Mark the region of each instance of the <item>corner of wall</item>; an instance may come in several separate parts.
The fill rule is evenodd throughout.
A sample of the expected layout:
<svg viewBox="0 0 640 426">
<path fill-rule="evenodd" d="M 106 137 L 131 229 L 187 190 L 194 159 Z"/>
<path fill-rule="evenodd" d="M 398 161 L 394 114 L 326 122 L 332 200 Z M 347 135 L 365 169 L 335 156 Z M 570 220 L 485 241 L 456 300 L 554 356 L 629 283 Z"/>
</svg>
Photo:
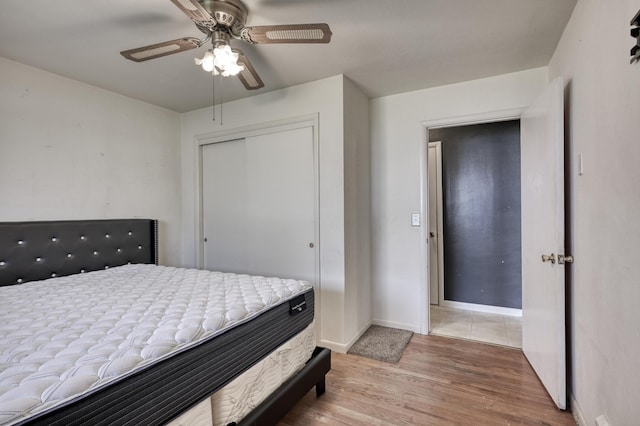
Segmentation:
<svg viewBox="0 0 640 426">
<path fill-rule="evenodd" d="M 371 168 L 369 106 L 369 99 L 352 81 L 345 77 L 343 79 L 344 139 L 344 163 L 345 189 L 344 193 L 345 217 L 345 339 L 348 348 L 366 329 L 371 321 L 372 304 L 371 277 L 371 221 L 370 172 Z"/>
</svg>

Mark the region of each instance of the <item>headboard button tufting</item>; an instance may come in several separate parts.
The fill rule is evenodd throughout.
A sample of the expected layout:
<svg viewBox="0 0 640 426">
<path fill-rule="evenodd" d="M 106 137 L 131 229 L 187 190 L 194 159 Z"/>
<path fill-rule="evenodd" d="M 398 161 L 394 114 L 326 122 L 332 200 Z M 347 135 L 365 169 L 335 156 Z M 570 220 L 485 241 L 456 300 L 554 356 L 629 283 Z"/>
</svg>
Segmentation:
<svg viewBox="0 0 640 426">
<path fill-rule="evenodd" d="M 104 269 L 107 264 L 110 269 L 128 263 L 157 263 L 157 222 L 149 219 L 109 219 L 103 220 L 0 222 L 0 286 L 23 284 L 32 281 L 49 279 L 54 275 L 58 277 L 85 272 Z"/>
</svg>

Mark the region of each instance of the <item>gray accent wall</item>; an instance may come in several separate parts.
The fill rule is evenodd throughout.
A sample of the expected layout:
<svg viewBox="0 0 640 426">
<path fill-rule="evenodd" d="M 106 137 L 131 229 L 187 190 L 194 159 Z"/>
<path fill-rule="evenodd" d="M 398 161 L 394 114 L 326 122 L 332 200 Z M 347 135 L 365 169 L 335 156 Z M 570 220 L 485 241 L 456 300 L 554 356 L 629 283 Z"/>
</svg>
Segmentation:
<svg viewBox="0 0 640 426">
<path fill-rule="evenodd" d="M 520 124 L 518 120 L 429 130 L 429 141 L 442 141 L 444 233 L 444 296 L 445 300 L 520 309 L 521 305 L 520 141 Z"/>
</svg>

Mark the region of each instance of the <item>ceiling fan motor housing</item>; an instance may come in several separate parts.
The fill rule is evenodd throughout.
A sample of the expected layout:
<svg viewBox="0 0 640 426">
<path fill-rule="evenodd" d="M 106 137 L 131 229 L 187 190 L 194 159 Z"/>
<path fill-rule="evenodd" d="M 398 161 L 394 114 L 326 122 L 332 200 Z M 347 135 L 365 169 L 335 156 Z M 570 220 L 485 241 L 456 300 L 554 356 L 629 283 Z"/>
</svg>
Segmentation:
<svg viewBox="0 0 640 426">
<path fill-rule="evenodd" d="M 212 32 L 211 33 L 211 38 L 212 44 L 214 48 L 220 46 L 229 45 L 230 40 L 230 36 L 229 35 L 226 31 L 217 30 Z"/>
<path fill-rule="evenodd" d="M 234 37 L 239 37 L 241 31 L 244 27 L 246 23 L 248 15 L 248 8 L 239 0 L 197 0 L 215 19 L 218 26 L 226 27 Z"/>
</svg>

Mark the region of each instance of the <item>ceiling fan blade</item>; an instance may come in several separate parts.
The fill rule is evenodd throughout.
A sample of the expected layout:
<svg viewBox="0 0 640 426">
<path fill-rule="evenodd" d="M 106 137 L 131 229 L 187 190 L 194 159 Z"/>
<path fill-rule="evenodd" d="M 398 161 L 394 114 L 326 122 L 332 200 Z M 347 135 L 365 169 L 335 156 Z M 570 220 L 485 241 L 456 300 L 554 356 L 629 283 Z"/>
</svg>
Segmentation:
<svg viewBox="0 0 640 426">
<path fill-rule="evenodd" d="M 265 87 L 263 82 L 250 62 L 243 52 L 237 49 L 233 50 L 239 54 L 237 63 L 244 66 L 244 70 L 237 74 L 238 77 L 247 90 L 255 90 Z"/>
<path fill-rule="evenodd" d="M 191 37 L 186 37 L 179 39 L 173 40 L 133 49 L 120 52 L 125 58 L 136 62 L 141 62 L 196 48 L 200 46 L 201 40 Z"/>
<path fill-rule="evenodd" d="M 332 33 L 329 27 L 326 23 L 315 23 L 312 24 L 274 25 L 246 27 L 241 31 L 241 38 L 245 41 L 252 44 L 296 43 L 329 43 L 331 38 Z"/>
<path fill-rule="evenodd" d="M 197 24 L 209 28 L 211 28 L 216 25 L 216 21 L 212 15 L 196 0 L 171 0 L 177 7 Z"/>
</svg>

